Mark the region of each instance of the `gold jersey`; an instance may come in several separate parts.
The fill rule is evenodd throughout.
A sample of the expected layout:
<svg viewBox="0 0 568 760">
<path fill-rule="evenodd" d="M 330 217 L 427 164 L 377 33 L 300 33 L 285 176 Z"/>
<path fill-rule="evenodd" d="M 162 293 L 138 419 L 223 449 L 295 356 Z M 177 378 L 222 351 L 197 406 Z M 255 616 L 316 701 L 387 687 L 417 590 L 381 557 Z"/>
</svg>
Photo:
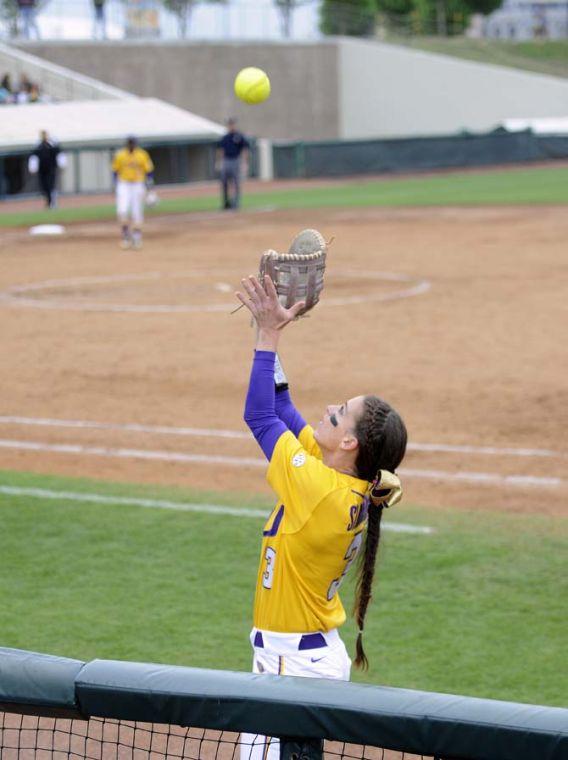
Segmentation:
<svg viewBox="0 0 568 760">
<path fill-rule="evenodd" d="M 140 183 L 144 182 L 148 173 L 152 172 L 154 168 L 153 163 L 147 151 L 141 148 L 135 148 L 132 152 L 125 148 L 120 150 L 115 154 L 112 165 L 112 169 L 117 175 L 118 179 L 125 182 Z"/>
<path fill-rule="evenodd" d="M 311 427 L 306 425 L 297 439 L 291 431 L 281 434 L 277 442 L 268 468 L 267 479 L 279 499 L 264 528 L 254 607 L 254 626 L 262 630 L 287 633 L 326 631 L 339 627 L 345 620 L 346 615 L 337 590 L 361 547 L 367 514 L 366 494 L 369 487 L 366 481 L 339 472 L 325 465 Z"/>
</svg>

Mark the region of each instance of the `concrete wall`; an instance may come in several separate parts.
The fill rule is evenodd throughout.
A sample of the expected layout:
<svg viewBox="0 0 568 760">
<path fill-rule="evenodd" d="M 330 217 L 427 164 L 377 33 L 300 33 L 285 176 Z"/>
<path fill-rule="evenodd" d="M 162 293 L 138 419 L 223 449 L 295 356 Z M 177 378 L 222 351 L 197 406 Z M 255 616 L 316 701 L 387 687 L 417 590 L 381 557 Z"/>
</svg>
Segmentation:
<svg viewBox="0 0 568 760">
<path fill-rule="evenodd" d="M 484 131 L 491 129 L 507 118 L 526 116 L 568 116 L 568 80 L 526 72 L 504 67 L 477 63 L 408 49 L 403 47 L 368 41 L 343 38 L 339 42 L 339 91 L 340 133 L 343 138 L 384 137 L 448 134 L 463 130 Z"/>
<path fill-rule="evenodd" d="M 317 140 L 445 134 L 462 130 L 481 131 L 491 129 L 506 118 L 560 116 L 568 115 L 568 80 L 496 66 L 481 64 L 377 42 L 347 38 L 332 38 L 317 42 L 295 43 L 256 43 L 120 42 L 40 42 L 26 43 L 26 49 L 42 57 L 141 96 L 155 96 L 220 123 L 229 115 L 237 115 L 244 132 L 274 139 Z M 235 99 L 232 86 L 236 71 L 250 64 L 266 69 L 271 79 L 274 93 L 266 103 L 250 107 Z"/>
<path fill-rule="evenodd" d="M 261 137 L 307 139 L 332 139 L 338 135 L 337 72 L 337 45 L 330 41 L 319 44 L 308 43 L 230 44 L 173 42 L 169 43 L 93 42 L 25 43 L 25 49 L 52 62 L 65 66 L 141 96 L 155 96 L 217 122 L 223 122 L 230 115 L 238 116 L 242 130 Z M 237 99 L 233 92 L 234 77 L 241 68 L 253 65 L 262 68 L 270 75 L 273 94 L 266 103 L 256 106 L 247 106 Z"/>
</svg>

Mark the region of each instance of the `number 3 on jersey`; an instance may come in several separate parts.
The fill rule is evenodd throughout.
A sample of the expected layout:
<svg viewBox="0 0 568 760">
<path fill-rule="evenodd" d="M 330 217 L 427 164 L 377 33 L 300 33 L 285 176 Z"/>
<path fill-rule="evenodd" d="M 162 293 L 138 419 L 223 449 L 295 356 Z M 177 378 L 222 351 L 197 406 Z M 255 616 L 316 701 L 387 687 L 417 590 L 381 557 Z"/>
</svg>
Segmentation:
<svg viewBox="0 0 568 760">
<path fill-rule="evenodd" d="M 363 533 L 362 531 L 355 535 L 348 548 L 344 556 L 346 564 L 340 577 L 332 581 L 328 589 L 327 596 L 328 601 L 331 601 L 337 592 L 356 557 L 363 539 Z"/>
<path fill-rule="evenodd" d="M 263 574 L 262 584 L 264 588 L 268 589 L 272 589 L 273 578 L 275 566 L 276 552 L 273 548 L 267 546 L 265 553 L 266 568 Z"/>
</svg>

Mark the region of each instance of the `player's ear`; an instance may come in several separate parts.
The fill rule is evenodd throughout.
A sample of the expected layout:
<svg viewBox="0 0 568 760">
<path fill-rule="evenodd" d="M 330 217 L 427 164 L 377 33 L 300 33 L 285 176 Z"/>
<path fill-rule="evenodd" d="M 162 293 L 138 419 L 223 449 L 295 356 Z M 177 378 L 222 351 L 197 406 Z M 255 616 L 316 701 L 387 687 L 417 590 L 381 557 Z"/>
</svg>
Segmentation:
<svg viewBox="0 0 568 760">
<path fill-rule="evenodd" d="M 354 451 L 358 448 L 359 444 L 357 438 L 351 433 L 347 433 L 343 438 L 340 445 L 343 450 L 348 451 Z"/>
</svg>

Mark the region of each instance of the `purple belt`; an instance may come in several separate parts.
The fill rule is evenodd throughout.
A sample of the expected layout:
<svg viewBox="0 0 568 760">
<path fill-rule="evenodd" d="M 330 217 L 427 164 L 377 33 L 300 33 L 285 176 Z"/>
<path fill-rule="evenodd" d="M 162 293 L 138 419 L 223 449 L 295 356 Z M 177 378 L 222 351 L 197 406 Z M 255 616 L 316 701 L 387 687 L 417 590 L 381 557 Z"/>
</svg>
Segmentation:
<svg viewBox="0 0 568 760">
<path fill-rule="evenodd" d="M 323 634 L 319 633 L 313 633 L 311 634 L 305 634 L 301 636 L 298 647 L 298 650 L 307 650 L 320 648 L 328 646 Z M 264 648 L 264 643 L 261 631 L 257 631 L 254 638 L 254 647 Z"/>
</svg>

